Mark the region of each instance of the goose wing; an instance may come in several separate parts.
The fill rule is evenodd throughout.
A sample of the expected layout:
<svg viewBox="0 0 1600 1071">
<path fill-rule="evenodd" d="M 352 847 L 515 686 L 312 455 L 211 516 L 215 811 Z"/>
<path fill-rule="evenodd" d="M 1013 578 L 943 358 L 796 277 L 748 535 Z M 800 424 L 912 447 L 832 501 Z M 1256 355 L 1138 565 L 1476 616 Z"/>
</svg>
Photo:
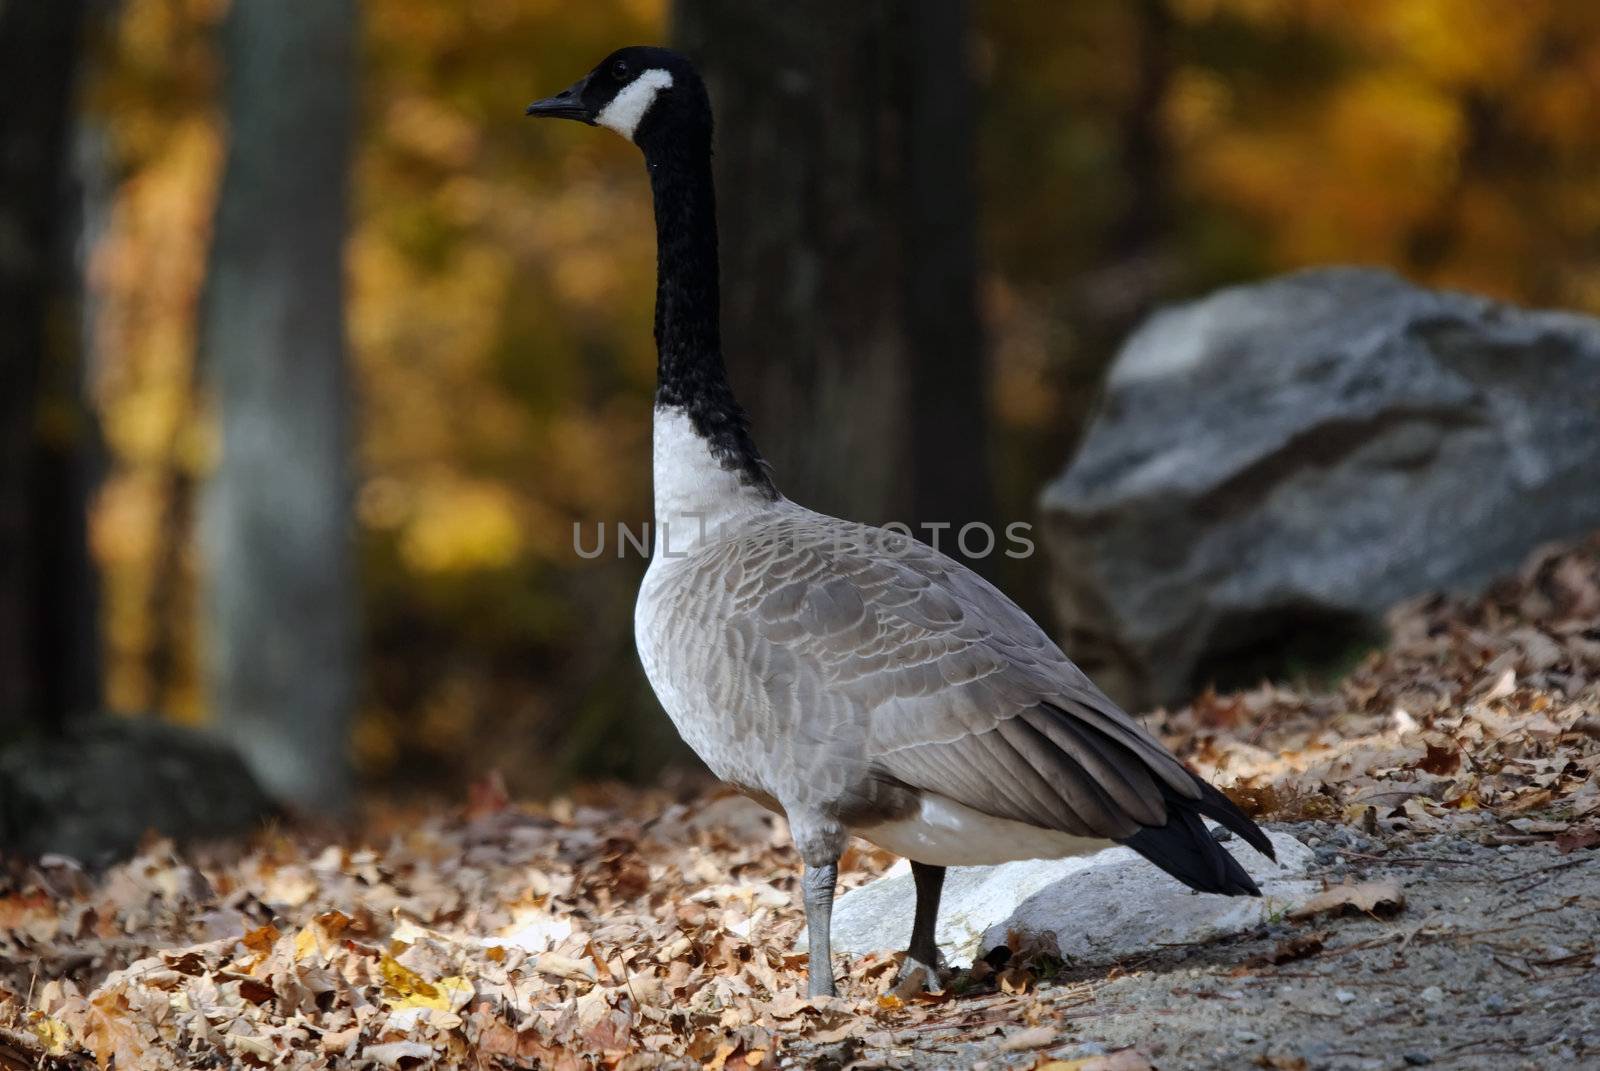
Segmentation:
<svg viewBox="0 0 1600 1071">
<path fill-rule="evenodd" d="M 873 777 L 946 796 L 981 812 L 1077 835 L 1122 840 L 1190 884 L 1222 891 L 1252 891 L 1248 876 L 1207 835 L 1198 815 L 1213 816 L 1270 856 L 1270 841 L 1232 804 L 1179 763 L 1151 734 L 1099 690 L 1017 604 L 972 571 L 921 543 L 891 533 L 798 510 L 763 533 L 758 554 L 744 553 L 739 578 L 729 580 L 733 630 L 756 664 L 790 668 L 766 693 L 801 721 L 811 709 L 797 689 L 827 694 L 823 709 L 850 711 L 847 728 L 834 713 L 814 728 L 825 737 L 843 731 L 849 741 L 820 741 L 859 749 Z"/>
</svg>

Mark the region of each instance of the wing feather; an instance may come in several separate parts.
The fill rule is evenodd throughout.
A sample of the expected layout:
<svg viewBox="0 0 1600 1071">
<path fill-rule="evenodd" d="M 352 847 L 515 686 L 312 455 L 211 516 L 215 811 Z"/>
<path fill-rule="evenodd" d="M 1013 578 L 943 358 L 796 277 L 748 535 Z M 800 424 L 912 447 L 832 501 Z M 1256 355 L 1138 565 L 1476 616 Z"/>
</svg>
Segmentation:
<svg viewBox="0 0 1600 1071">
<path fill-rule="evenodd" d="M 1076 835 L 1122 839 L 1196 887 L 1243 891 L 1237 875 L 1220 858 L 1197 815 L 1214 817 L 1270 849 L 1252 823 L 1176 760 L 1152 735 L 1100 691 L 1014 602 L 965 567 L 916 542 L 895 545 L 880 532 L 794 508 L 759 532 L 765 557 L 756 578 L 747 567 L 730 586 L 729 617 L 749 646 L 741 655 L 762 669 L 760 682 L 770 721 L 812 753 L 788 757 L 792 783 L 773 787 L 779 800 L 804 800 L 813 783 L 838 785 L 830 770 L 843 764 L 861 778 L 878 778 L 952 799 L 978 811 Z M 733 546 L 730 559 L 748 552 Z"/>
</svg>

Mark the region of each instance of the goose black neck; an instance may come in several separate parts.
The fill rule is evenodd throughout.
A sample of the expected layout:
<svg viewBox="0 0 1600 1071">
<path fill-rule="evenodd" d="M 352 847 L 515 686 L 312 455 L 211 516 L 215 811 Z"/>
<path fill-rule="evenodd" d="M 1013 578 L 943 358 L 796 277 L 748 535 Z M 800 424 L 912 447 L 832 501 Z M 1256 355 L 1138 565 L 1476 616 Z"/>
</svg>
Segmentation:
<svg viewBox="0 0 1600 1071">
<path fill-rule="evenodd" d="M 720 344 L 720 307 L 716 212 L 710 148 L 709 116 L 702 131 L 672 131 L 670 136 L 640 138 L 651 180 L 658 241 L 658 281 L 655 315 L 655 339 L 658 351 L 657 407 L 681 407 L 721 465 L 739 476 L 742 483 L 771 499 L 778 494 L 750 435 L 747 416 L 736 401 L 726 375 Z"/>
</svg>

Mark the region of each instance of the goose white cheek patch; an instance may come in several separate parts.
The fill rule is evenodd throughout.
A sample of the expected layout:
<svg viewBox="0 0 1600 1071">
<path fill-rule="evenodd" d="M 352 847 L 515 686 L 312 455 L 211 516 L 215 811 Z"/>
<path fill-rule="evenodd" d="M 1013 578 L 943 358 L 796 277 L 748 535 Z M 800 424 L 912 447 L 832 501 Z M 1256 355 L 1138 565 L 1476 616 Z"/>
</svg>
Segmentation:
<svg viewBox="0 0 1600 1071">
<path fill-rule="evenodd" d="M 660 91 L 673 86 L 673 77 L 668 70 L 653 68 L 642 72 L 637 78 L 618 93 L 596 117 L 597 124 L 612 129 L 631 141 L 638 125 Z"/>
</svg>

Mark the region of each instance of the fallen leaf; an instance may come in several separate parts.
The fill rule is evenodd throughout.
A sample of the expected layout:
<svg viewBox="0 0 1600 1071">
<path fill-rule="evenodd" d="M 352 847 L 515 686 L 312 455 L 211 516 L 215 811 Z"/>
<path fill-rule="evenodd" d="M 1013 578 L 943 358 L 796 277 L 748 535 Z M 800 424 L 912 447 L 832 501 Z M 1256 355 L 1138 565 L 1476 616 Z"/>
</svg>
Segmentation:
<svg viewBox="0 0 1600 1071">
<path fill-rule="evenodd" d="M 998 972 L 996 981 L 1001 991 L 1008 994 L 1023 994 L 1033 991 L 1037 981 L 1036 977 L 1031 971 L 1021 967 L 1008 967 Z"/>
<path fill-rule="evenodd" d="M 367 1046 L 362 1052 L 363 1056 L 385 1067 L 399 1069 L 403 1060 L 432 1061 L 435 1055 L 433 1047 L 419 1042 L 409 1041 L 396 1041 Z"/>
<path fill-rule="evenodd" d="M 56 1018 L 36 1012 L 28 1026 L 29 1031 L 37 1038 L 39 1044 L 45 1055 L 56 1057 L 64 1056 L 69 1051 L 71 1036 L 67 1026 Z"/>
<path fill-rule="evenodd" d="M 268 1039 L 239 1033 L 227 1033 L 223 1039 L 230 1048 L 268 1064 L 276 1063 L 279 1053 Z"/>
<path fill-rule="evenodd" d="M 383 997 L 385 1005 L 396 1010 L 422 1008 L 454 1013 L 465 1005 L 473 995 L 473 986 L 466 978 L 458 976 L 443 978 L 435 982 L 428 981 L 390 956 L 384 954 L 379 963 L 383 984 Z"/>
<path fill-rule="evenodd" d="M 325 1033 L 320 1040 L 320 1046 L 323 1051 L 332 1054 L 343 1054 L 349 1051 L 352 1045 L 359 1041 L 361 1030 L 360 1026 L 353 1026 L 346 1029 Z"/>
<path fill-rule="evenodd" d="M 1006 1037 L 999 1045 L 999 1050 L 1005 1052 L 1020 1052 L 1045 1047 L 1055 1042 L 1059 1035 L 1054 1026 L 1040 1025 L 1021 1030 Z"/>
<path fill-rule="evenodd" d="M 599 977 L 598 969 L 591 960 L 581 960 L 555 953 L 544 953 L 530 958 L 530 962 L 538 971 L 573 980 L 597 982 Z"/>
<path fill-rule="evenodd" d="M 1050 1059 L 1036 1063 L 1030 1071 L 1156 1071 L 1147 1059 L 1136 1050 L 1130 1048 L 1113 1053 L 1069 1060 Z"/>
<path fill-rule="evenodd" d="M 1391 918 L 1404 908 L 1405 896 L 1399 885 L 1394 882 L 1366 882 L 1357 884 L 1344 884 L 1331 887 L 1312 897 L 1304 903 L 1290 910 L 1290 919 L 1305 919 L 1321 914 L 1359 913 L 1381 918 Z"/>
<path fill-rule="evenodd" d="M 1324 950 L 1327 933 L 1317 932 L 1296 935 L 1279 942 L 1271 951 L 1253 957 L 1247 962 L 1247 966 L 1281 965 L 1314 956 Z"/>
<path fill-rule="evenodd" d="M 1448 775 L 1457 771 L 1461 764 L 1461 753 L 1457 748 L 1450 746 L 1442 746 L 1428 743 L 1423 757 L 1412 765 L 1419 770 L 1438 775 Z"/>
<path fill-rule="evenodd" d="M 1600 826 L 1590 825 L 1578 827 L 1570 827 L 1556 836 L 1554 842 L 1558 850 L 1563 854 L 1569 854 L 1575 851 L 1600 846 Z"/>
</svg>

